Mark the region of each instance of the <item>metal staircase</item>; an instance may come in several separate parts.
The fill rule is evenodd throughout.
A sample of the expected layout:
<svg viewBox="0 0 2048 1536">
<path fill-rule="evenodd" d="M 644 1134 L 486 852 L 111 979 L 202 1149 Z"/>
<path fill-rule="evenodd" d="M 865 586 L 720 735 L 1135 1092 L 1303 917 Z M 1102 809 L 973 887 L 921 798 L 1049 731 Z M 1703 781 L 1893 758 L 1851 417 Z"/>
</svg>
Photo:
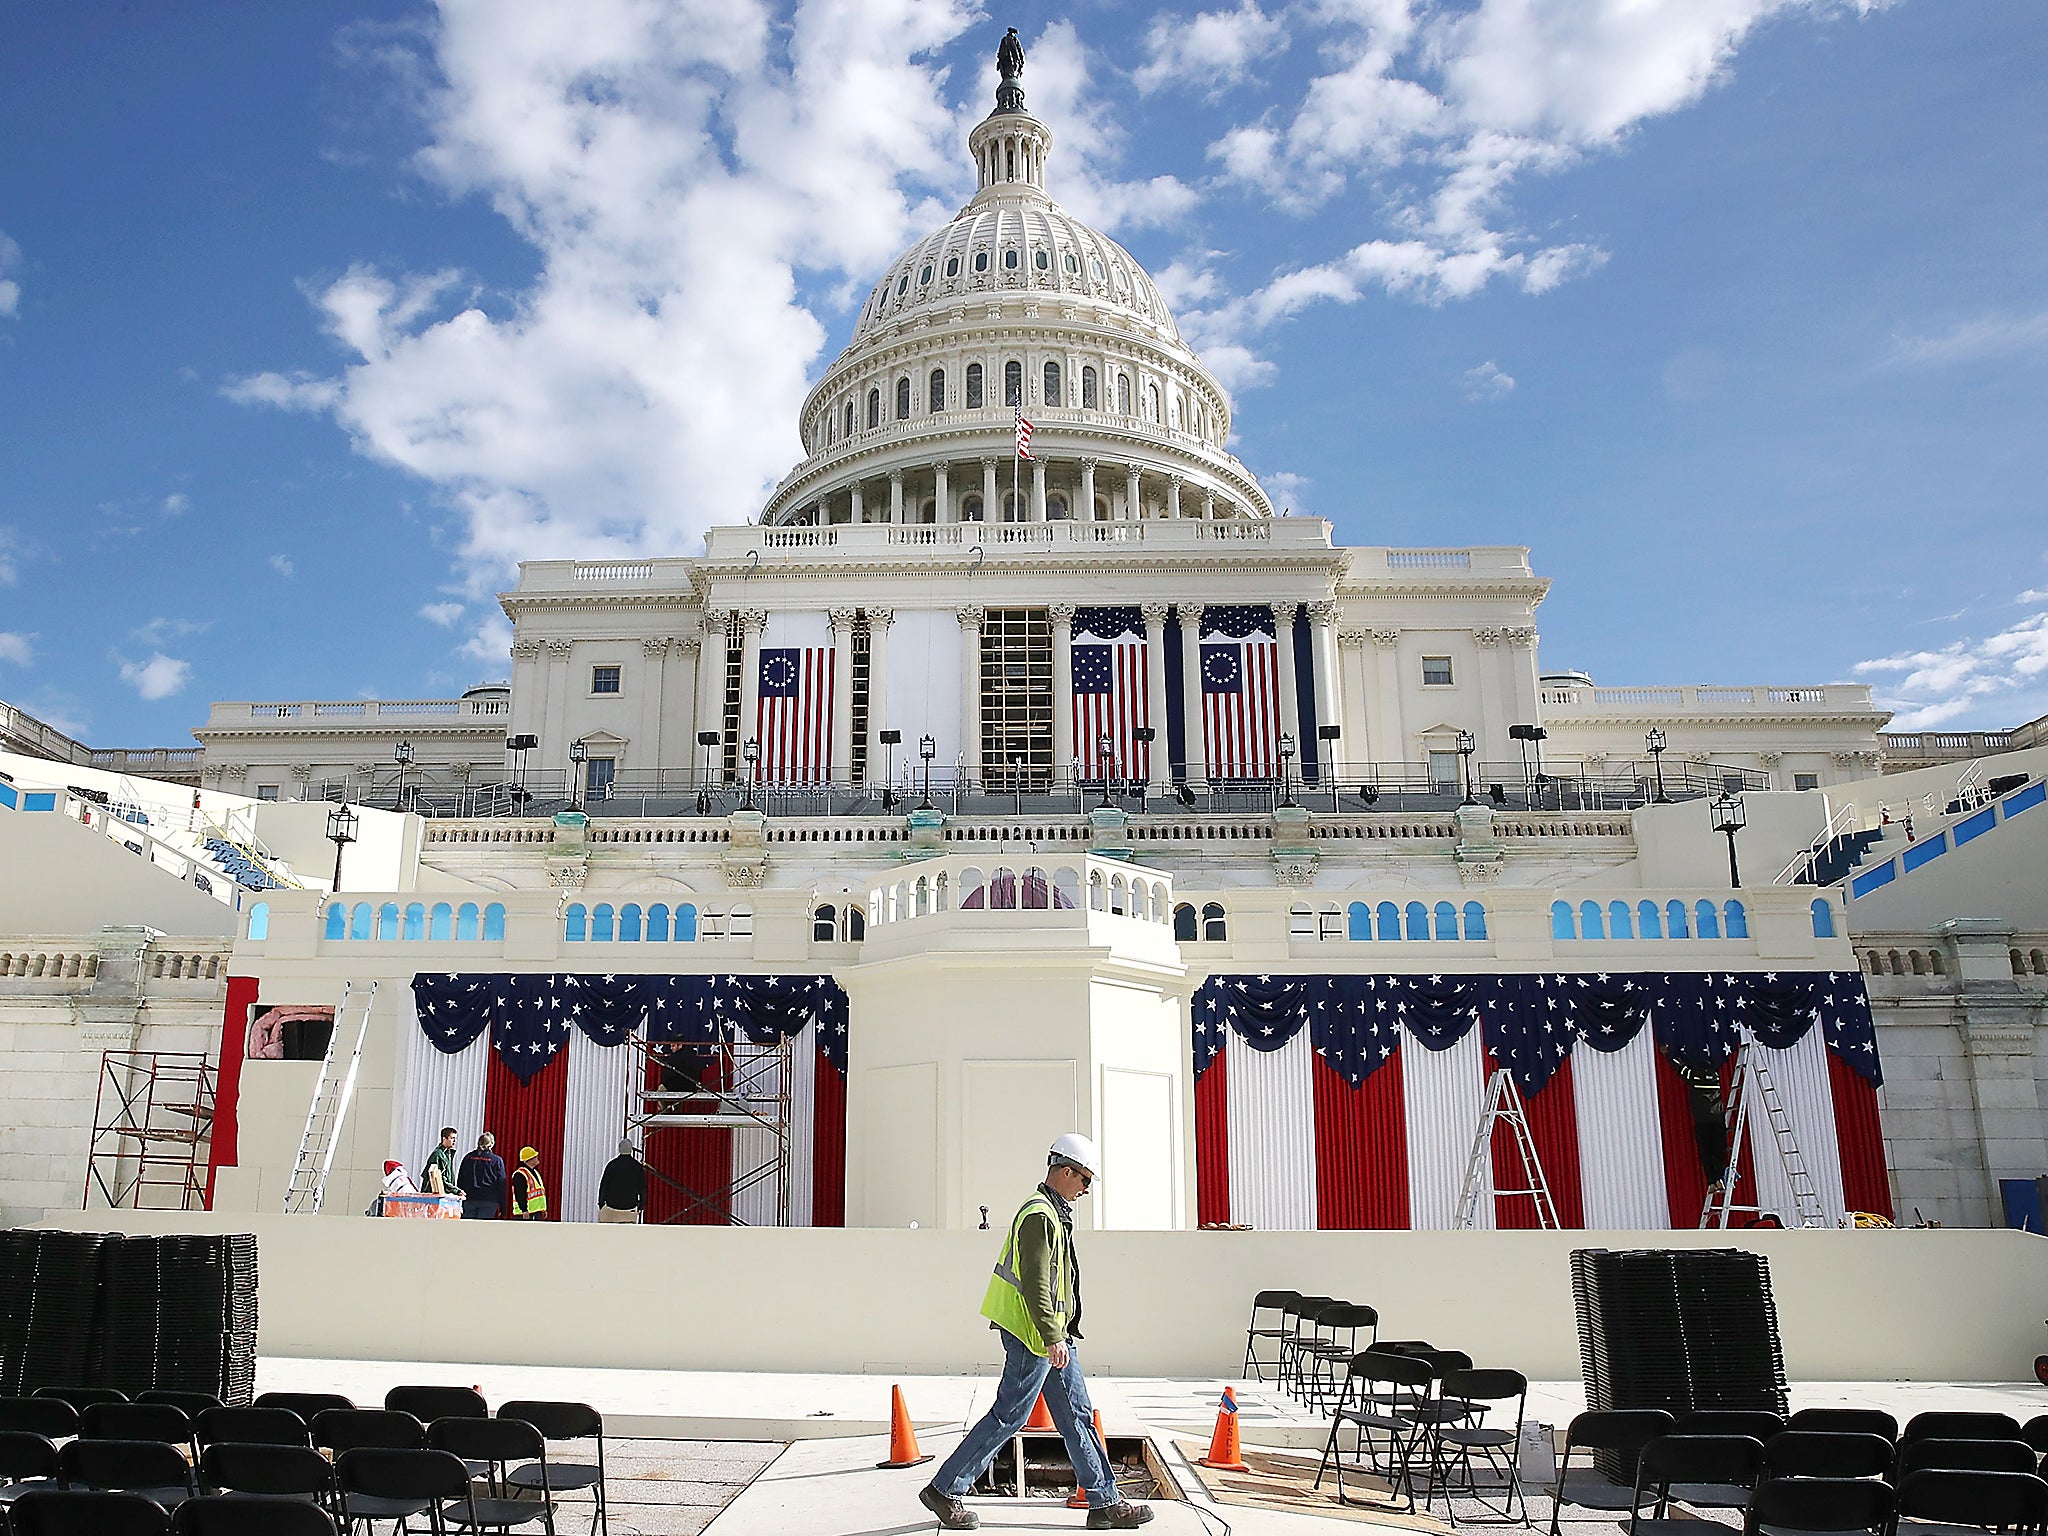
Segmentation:
<svg viewBox="0 0 2048 1536">
<path fill-rule="evenodd" d="M 1486 1186 L 1496 1125 L 1505 1124 L 1510 1131 L 1512 1151 L 1519 1158 L 1526 1187 L 1493 1189 L 1493 1201 L 1515 1198 L 1533 1198 L 1539 1229 L 1557 1229 L 1561 1224 L 1528 1126 L 1522 1099 L 1509 1071 L 1497 1068 L 1489 1079 L 1484 1109 L 1469 1157 L 1454 1224 L 1460 1230 L 1475 1229 L 1478 1203 Z"/>
<path fill-rule="evenodd" d="M 1708 1190 L 1699 1222 L 1700 1229 L 1728 1228 L 1731 1214 L 1775 1214 L 1754 1200 L 1747 1203 L 1736 1200 L 1743 1144 L 1753 1122 L 1752 1105 L 1759 1106 L 1772 1135 L 1793 1196 L 1795 1225 L 1804 1228 L 1827 1226 L 1826 1215 L 1759 1044 L 1746 1028 L 1737 1055 L 1735 1091 L 1728 1109 L 1728 1162 L 1718 1190 Z M 1760 1200 L 1760 1191 L 1751 1192 Z"/>
<path fill-rule="evenodd" d="M 310 1102 L 307 1120 L 284 1201 L 285 1214 L 314 1214 L 320 1210 L 343 1124 L 353 1099 L 377 987 L 375 980 L 361 990 L 353 1044 L 345 1070 L 337 1076 L 336 1065 L 343 1029 L 359 993 L 353 982 L 346 983 Z"/>
</svg>

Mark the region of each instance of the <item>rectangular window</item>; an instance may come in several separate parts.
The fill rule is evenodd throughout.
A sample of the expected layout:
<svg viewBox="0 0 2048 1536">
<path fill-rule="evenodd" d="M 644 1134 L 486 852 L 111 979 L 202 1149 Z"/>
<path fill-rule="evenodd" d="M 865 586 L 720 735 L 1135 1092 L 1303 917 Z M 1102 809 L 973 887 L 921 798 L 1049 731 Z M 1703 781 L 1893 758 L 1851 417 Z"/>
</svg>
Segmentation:
<svg viewBox="0 0 2048 1536">
<path fill-rule="evenodd" d="M 622 676 L 622 666 L 614 665 L 593 665 L 590 692 L 594 695 L 616 695 L 621 692 Z"/>
<path fill-rule="evenodd" d="M 259 801 L 275 802 L 279 800 L 281 786 L 275 785 L 261 785 L 257 787 L 256 796 Z"/>
<path fill-rule="evenodd" d="M 1745 789 L 1744 777 L 1739 774 L 1723 774 L 1722 779 L 1722 788 L 1724 793 L 1733 795 L 1743 793 Z"/>
<path fill-rule="evenodd" d="M 988 609 L 984 623 L 981 650 L 982 740 L 982 777 L 985 784 L 1005 790 L 1047 788 L 1052 780 L 1052 647 L 1050 621 L 1047 609 Z"/>
<path fill-rule="evenodd" d="M 592 802 L 609 800 L 616 777 L 616 759 L 609 757 L 590 757 L 585 764 L 586 779 L 585 798 Z"/>
<path fill-rule="evenodd" d="M 1448 656 L 1424 656 L 1422 660 L 1422 680 L 1425 685 L 1450 685 L 1453 681 L 1452 659 Z"/>
<path fill-rule="evenodd" d="M 1820 775 L 1815 772 L 1796 772 L 1793 776 L 1793 787 L 1795 791 L 1817 790 L 1820 786 Z"/>
<path fill-rule="evenodd" d="M 1438 793 L 1455 792 L 1459 786 L 1460 759 L 1456 751 L 1431 750 L 1428 755 L 1429 774 L 1432 787 Z"/>
</svg>

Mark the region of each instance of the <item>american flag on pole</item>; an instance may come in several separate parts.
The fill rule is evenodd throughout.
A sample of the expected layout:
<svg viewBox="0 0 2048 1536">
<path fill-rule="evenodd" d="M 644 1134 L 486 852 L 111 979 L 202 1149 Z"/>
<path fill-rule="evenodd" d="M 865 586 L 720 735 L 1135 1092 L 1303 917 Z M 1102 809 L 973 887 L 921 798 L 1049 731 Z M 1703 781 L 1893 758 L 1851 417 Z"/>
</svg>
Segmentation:
<svg viewBox="0 0 2048 1536">
<path fill-rule="evenodd" d="M 761 747 L 756 779 L 762 782 L 818 783 L 829 779 L 834 681 L 834 650 L 829 646 L 764 648 L 760 651 L 756 735 Z"/>
<path fill-rule="evenodd" d="M 1205 606 L 1199 651 L 1205 755 L 1209 779 L 1269 779 L 1278 776 L 1279 680 L 1280 652 L 1271 608 L 1262 606 Z"/>
<path fill-rule="evenodd" d="M 1082 779 L 1100 782 L 1104 771 L 1098 743 L 1107 734 L 1114 748 L 1107 768 L 1113 778 L 1148 779 L 1150 744 L 1134 741 L 1136 728 L 1148 726 L 1147 681 L 1147 651 L 1140 612 L 1136 607 L 1081 608 L 1075 613 L 1071 656 L 1073 684 L 1073 741 Z"/>
<path fill-rule="evenodd" d="M 1030 444 L 1034 426 L 1023 414 L 1020 407 L 1015 409 L 1016 456 L 1021 459 L 1031 459 Z"/>
</svg>

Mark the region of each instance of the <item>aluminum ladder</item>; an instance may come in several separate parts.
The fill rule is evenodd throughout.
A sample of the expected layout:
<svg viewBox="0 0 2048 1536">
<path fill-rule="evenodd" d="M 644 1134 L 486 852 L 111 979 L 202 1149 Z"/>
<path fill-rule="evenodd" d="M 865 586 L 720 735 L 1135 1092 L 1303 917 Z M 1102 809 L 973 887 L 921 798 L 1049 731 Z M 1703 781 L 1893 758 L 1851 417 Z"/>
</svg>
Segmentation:
<svg viewBox="0 0 2048 1536">
<path fill-rule="evenodd" d="M 1469 1158 L 1454 1225 L 1459 1230 L 1475 1229 L 1478 1202 L 1485 1187 L 1496 1125 L 1505 1124 L 1509 1129 L 1515 1154 L 1520 1157 L 1525 1188 L 1495 1188 L 1494 1201 L 1510 1198 L 1534 1198 L 1538 1227 L 1556 1230 L 1561 1224 L 1527 1123 L 1524 1104 L 1510 1072 L 1498 1067 L 1488 1081 L 1485 1105 Z"/>
<path fill-rule="evenodd" d="M 337 1053 L 342 1033 L 359 992 L 353 982 L 346 982 L 314 1090 L 283 1207 L 286 1214 L 316 1213 L 320 1210 L 342 1128 L 354 1094 L 377 987 L 374 980 L 361 992 L 354 1039 L 345 1071 L 336 1074 Z"/>
<path fill-rule="evenodd" d="M 1728 1228 L 1731 1213 L 1768 1214 L 1760 1204 L 1735 1201 L 1740 1171 L 1741 1151 L 1752 1122 L 1751 1103 L 1761 1104 L 1762 1117 L 1769 1126 L 1793 1197 L 1795 1225 L 1802 1228 L 1826 1227 L 1826 1216 L 1784 1106 L 1754 1035 L 1744 1028 L 1738 1053 L 1734 1099 L 1728 1111 L 1728 1162 L 1717 1194 L 1709 1189 L 1703 1207 L 1699 1228 Z"/>
</svg>

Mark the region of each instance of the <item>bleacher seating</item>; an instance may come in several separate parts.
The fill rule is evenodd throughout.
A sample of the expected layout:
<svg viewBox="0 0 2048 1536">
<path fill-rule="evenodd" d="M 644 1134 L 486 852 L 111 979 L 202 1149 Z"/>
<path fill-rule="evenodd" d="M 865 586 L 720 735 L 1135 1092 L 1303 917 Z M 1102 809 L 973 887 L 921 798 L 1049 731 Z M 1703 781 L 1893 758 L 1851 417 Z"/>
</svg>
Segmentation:
<svg viewBox="0 0 2048 1536">
<path fill-rule="evenodd" d="M 253 891 L 282 888 L 280 883 L 250 859 L 232 843 L 219 836 L 208 836 L 203 844 L 216 864 L 242 886 Z"/>
</svg>

